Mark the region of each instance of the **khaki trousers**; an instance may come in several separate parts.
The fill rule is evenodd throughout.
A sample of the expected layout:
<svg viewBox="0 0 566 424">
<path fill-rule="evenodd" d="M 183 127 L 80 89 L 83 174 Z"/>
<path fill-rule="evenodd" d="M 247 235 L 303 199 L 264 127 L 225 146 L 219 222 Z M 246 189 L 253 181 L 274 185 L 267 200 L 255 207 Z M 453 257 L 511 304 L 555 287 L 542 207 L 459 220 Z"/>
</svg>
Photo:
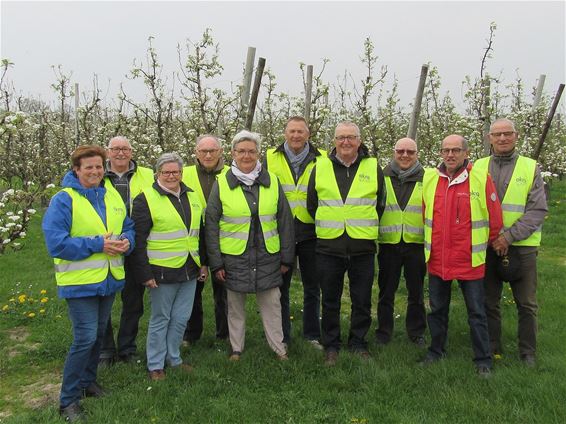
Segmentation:
<svg viewBox="0 0 566 424">
<path fill-rule="evenodd" d="M 286 348 L 283 342 L 282 321 L 281 316 L 280 291 L 278 287 L 256 293 L 256 300 L 259 308 L 265 335 L 270 348 L 278 355 L 282 355 L 286 354 Z M 245 329 L 246 315 L 245 306 L 247 293 L 236 292 L 228 289 L 227 292 L 229 337 L 233 352 L 243 352 L 245 343 Z"/>
</svg>

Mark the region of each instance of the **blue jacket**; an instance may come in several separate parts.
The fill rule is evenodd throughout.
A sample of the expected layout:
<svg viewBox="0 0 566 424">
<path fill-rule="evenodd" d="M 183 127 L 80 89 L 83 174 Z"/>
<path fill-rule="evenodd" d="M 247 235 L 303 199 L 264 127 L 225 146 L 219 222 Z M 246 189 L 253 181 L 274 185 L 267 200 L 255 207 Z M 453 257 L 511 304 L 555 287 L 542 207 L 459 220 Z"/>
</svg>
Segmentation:
<svg viewBox="0 0 566 424">
<path fill-rule="evenodd" d="M 61 191 L 52 198 L 43 218 L 42 226 L 48 251 L 52 257 L 67 260 L 81 260 L 95 253 L 103 252 L 104 241 L 103 236 L 89 237 L 71 237 L 70 232 L 72 220 L 72 199 L 66 192 Z M 72 286 L 58 286 L 58 294 L 60 298 L 72 298 L 94 296 L 107 296 L 121 290 L 124 286 L 125 280 L 116 280 L 109 271 L 105 280 L 98 283 Z M 106 191 L 103 180 L 100 186 L 95 188 L 84 188 L 73 171 L 69 171 L 63 178 L 62 188 L 70 187 L 76 190 L 88 199 L 106 225 L 106 209 L 104 201 Z M 122 236 L 128 239 L 130 243 L 130 248 L 126 254 L 127 255 L 133 250 L 135 238 L 134 224 L 130 217 L 126 217 L 123 225 Z"/>
</svg>

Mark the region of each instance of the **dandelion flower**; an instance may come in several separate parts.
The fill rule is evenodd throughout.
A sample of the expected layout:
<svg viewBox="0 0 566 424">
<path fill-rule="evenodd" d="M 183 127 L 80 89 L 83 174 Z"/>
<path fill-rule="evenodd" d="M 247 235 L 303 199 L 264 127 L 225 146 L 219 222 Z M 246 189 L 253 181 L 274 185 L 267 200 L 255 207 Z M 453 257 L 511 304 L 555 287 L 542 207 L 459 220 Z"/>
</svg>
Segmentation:
<svg viewBox="0 0 566 424">
<path fill-rule="evenodd" d="M 2 309 L 2 311 L 7 311 L 9 309 L 9 305 L 4 305 Z"/>
<path fill-rule="evenodd" d="M 31 318 L 35 317 L 36 314 L 32 312 L 27 315 L 30 319 Z"/>
<path fill-rule="evenodd" d="M 48 292 L 44 289 L 43 288 L 40 292 L 41 295 L 43 295 L 47 293 Z"/>
<path fill-rule="evenodd" d="M 40 302 L 42 303 L 46 303 L 50 300 L 49 299 L 48 297 L 45 297 L 41 298 Z"/>
<path fill-rule="evenodd" d="M 45 309 L 41 309 L 38 311 L 42 314 L 45 313 Z"/>
<path fill-rule="evenodd" d="M 19 303 L 24 303 L 26 301 L 27 297 L 25 294 L 22 294 L 18 296 L 18 299 Z"/>
</svg>

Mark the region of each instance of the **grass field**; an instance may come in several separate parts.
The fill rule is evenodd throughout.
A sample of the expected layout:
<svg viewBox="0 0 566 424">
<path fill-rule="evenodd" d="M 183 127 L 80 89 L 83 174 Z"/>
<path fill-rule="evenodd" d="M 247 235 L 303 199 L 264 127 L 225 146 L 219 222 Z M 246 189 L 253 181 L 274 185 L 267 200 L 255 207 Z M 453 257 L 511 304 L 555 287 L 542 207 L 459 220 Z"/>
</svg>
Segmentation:
<svg viewBox="0 0 566 424">
<path fill-rule="evenodd" d="M 505 355 L 496 364 L 490 380 L 479 380 L 474 371 L 465 308 L 460 292 L 454 289 L 450 319 L 448 359 L 423 370 L 416 363 L 425 353 L 408 342 L 404 330 L 405 289 L 400 289 L 396 302 L 396 326 L 393 342 L 383 348 L 376 347 L 373 339 L 374 323 L 368 335 L 372 359 L 366 362 L 343 350 L 336 368 L 324 368 L 322 354 L 300 339 L 302 291 L 298 281 L 292 283 L 293 338 L 289 362 L 278 362 L 265 341 L 253 297 L 249 297 L 246 349 L 239 364 L 227 361 L 228 345 L 215 343 L 210 285 L 205 288 L 205 332 L 201 340 L 183 353 L 196 367 L 191 375 L 170 372 L 163 382 L 151 382 L 147 379 L 144 360 L 147 313 L 143 319 L 138 340 L 142 360 L 136 364 L 119 364 L 99 372 L 99 382 L 112 393 L 101 400 L 88 399 L 83 403 L 92 423 L 443 423 L 566 423 L 566 285 L 566 182 L 559 182 L 552 187 L 551 212 L 544 226 L 543 243 L 539 256 L 539 332 L 538 367 L 527 369 L 519 362 L 516 342 L 516 312 L 508 286 L 503 307 Z M 52 264 L 43 244 L 39 217 L 35 217 L 24 249 L 0 256 L 0 317 L 0 423 L 58 423 L 58 393 L 65 356 L 72 339 L 65 303 L 57 299 Z M 349 304 L 345 293 L 342 314 L 342 335 L 346 338 L 349 319 Z M 117 300 L 113 312 L 114 323 L 118 323 L 121 304 Z M 377 293 L 375 285 L 373 294 L 374 316 Z"/>
</svg>

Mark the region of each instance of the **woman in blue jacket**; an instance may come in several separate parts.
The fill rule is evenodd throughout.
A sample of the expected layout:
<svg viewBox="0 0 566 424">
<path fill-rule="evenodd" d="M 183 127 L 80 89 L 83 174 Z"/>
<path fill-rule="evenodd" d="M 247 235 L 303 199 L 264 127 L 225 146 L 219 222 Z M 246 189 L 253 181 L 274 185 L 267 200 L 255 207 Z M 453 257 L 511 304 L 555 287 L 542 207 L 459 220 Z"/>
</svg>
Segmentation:
<svg viewBox="0 0 566 424">
<path fill-rule="evenodd" d="M 49 254 L 54 258 L 58 295 L 66 300 L 73 329 L 73 341 L 66 359 L 61 390 L 59 412 L 68 422 L 83 420 L 83 412 L 79 403 L 80 399 L 88 396 L 99 397 L 105 394 L 96 379 L 101 343 L 116 293 L 124 287 L 123 255 L 130 253 L 134 245 L 134 223 L 126 214 L 125 206 L 118 193 L 112 186 L 105 187 L 103 180 L 104 172 L 105 150 L 98 146 L 78 146 L 71 156 L 72 168 L 63 178 L 63 189 L 52 198 L 44 217 L 42 225 Z"/>
</svg>

